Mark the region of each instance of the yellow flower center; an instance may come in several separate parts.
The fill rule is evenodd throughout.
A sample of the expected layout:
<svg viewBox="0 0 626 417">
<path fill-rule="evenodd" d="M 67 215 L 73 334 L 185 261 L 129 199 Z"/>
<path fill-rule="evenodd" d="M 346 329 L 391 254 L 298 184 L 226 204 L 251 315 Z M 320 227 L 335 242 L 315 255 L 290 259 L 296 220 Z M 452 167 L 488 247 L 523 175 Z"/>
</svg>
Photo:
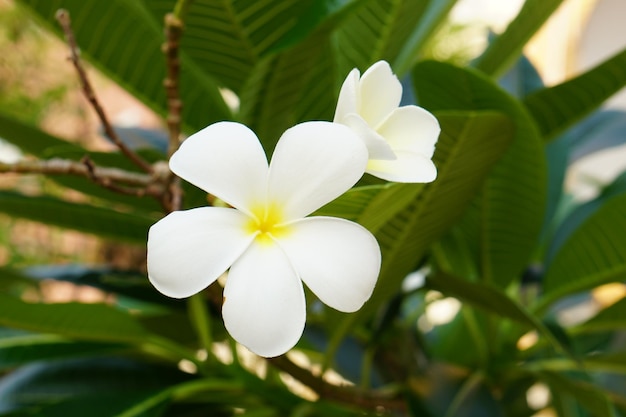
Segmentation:
<svg viewBox="0 0 626 417">
<path fill-rule="evenodd" d="M 278 237 L 288 232 L 288 227 L 282 224 L 284 221 L 281 211 L 274 205 L 260 205 L 253 208 L 252 212 L 253 216 L 249 221 L 247 225 L 247 231 L 256 235 L 256 239 L 259 243 L 268 244 L 272 242 L 272 238 Z"/>
</svg>

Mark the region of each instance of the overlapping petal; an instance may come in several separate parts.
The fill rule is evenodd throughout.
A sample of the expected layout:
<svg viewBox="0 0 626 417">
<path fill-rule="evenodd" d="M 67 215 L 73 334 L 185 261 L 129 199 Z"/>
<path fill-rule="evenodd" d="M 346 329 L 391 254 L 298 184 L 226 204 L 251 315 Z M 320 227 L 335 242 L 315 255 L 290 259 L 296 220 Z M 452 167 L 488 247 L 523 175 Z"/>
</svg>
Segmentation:
<svg viewBox="0 0 626 417">
<path fill-rule="evenodd" d="M 396 151 L 397 159 L 392 161 L 384 160 L 369 160 L 366 172 L 382 179 L 389 181 L 403 183 L 426 183 L 434 181 L 437 175 L 437 171 L 435 166 L 431 159 L 417 153 L 409 151 Z"/>
<path fill-rule="evenodd" d="M 360 98 L 360 75 L 359 70 L 355 68 L 349 73 L 341 87 L 335 112 L 334 118 L 334 122 L 341 123 L 345 117 L 349 114 L 357 113 L 360 101 L 359 96 Z"/>
<path fill-rule="evenodd" d="M 303 288 L 301 282 L 285 254 L 275 243 L 263 244 L 253 243 L 229 271 L 224 293 L 223 315 L 225 327 L 232 337 L 252 351 L 262 356 L 273 357 L 284 353 L 293 347 L 301 337 L 305 324 L 306 308 Z"/>
<path fill-rule="evenodd" d="M 360 82 L 360 104 L 359 113 L 372 128 L 376 129 L 381 122 L 395 109 L 399 106 L 402 94 L 402 85 L 392 71 L 389 65 L 386 61 L 379 61 L 366 70 L 362 76 Z"/>
<path fill-rule="evenodd" d="M 395 154 L 390 145 L 381 135 L 370 127 L 361 116 L 355 113 L 351 113 L 344 117 L 342 123 L 352 129 L 363 141 L 367 147 L 370 159 L 377 159 L 392 160 L 396 158 Z"/>
<path fill-rule="evenodd" d="M 225 272 L 250 244 L 254 237 L 244 229 L 248 220 L 247 216 L 234 209 L 210 207 L 204 207 L 183 211 L 179 211 L 171 213 L 152 226 L 149 231 L 147 260 L 149 281 L 162 293 L 172 298 L 182 298 L 190 296 L 204 289 Z"/>
<path fill-rule="evenodd" d="M 282 214 L 286 221 L 304 217 L 342 194 L 352 187 L 364 173 L 368 157 L 367 149 L 361 139 L 348 127 L 340 124 L 318 121 L 301 123 L 287 130 L 280 139 L 275 149 L 269 169 L 268 182 L 268 201 L 282 209 Z"/>
<path fill-rule="evenodd" d="M 440 127 L 436 118 L 429 111 L 417 106 L 411 105 L 401 107 L 394 110 L 378 129 L 378 133 L 383 136 L 394 151 L 409 151 L 420 154 L 427 158 L 431 158 L 434 152 L 436 143 L 440 132 Z"/>
<path fill-rule="evenodd" d="M 381 253 L 377 241 L 371 233 L 360 225 L 343 219 L 328 217 L 310 217 L 290 224 L 290 234 L 280 238 L 279 243 L 284 250 L 300 277 L 322 302 L 342 312 L 352 312 L 358 310 L 371 295 L 379 273 L 381 262 Z"/>
<path fill-rule="evenodd" d="M 212 194 L 241 210 L 248 212 L 250 205 L 265 198 L 265 188 L 268 166 L 267 159 L 260 143 L 254 132 L 244 125 L 232 122 L 220 122 L 211 125 L 189 137 L 172 156 L 169 164 L 172 171 L 183 179 Z"/>
</svg>

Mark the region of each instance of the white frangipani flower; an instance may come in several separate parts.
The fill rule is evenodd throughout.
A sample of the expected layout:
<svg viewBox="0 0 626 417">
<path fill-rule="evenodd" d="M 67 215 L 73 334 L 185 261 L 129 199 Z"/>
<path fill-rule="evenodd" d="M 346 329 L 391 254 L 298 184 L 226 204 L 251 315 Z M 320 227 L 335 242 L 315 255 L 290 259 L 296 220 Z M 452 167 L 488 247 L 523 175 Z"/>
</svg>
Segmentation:
<svg viewBox="0 0 626 417">
<path fill-rule="evenodd" d="M 369 156 L 366 172 L 388 181 L 412 183 L 424 183 L 433 181 L 437 174 L 436 167 L 431 160 L 440 131 L 439 123 L 431 113 L 420 107 L 413 105 L 399 107 L 402 94 L 402 86 L 386 61 L 380 61 L 372 65 L 361 77 L 358 69 L 353 69 L 348 75 L 341 88 L 333 122 L 347 125 L 360 136 L 368 148 Z"/>
<path fill-rule="evenodd" d="M 148 239 L 148 273 L 151 283 L 163 294 L 176 298 L 188 297 L 204 289 L 230 268 L 224 290 L 223 318 L 226 328 L 233 338 L 259 355 L 269 357 L 283 354 L 296 344 L 304 330 L 306 310 L 302 281 L 326 304 L 340 311 L 351 312 L 358 310 L 371 295 L 380 269 L 381 255 L 377 241 L 369 231 L 354 222 L 332 217 L 304 217 L 345 192 L 363 175 L 367 161 L 367 151 L 360 139 L 347 127 L 329 122 L 306 122 L 288 129 L 279 140 L 269 166 L 262 147 L 254 133 L 244 125 L 221 121 L 206 128 L 188 138 L 170 160 L 170 169 L 180 177 L 227 202 L 235 208 L 204 207 L 170 213 L 150 228 Z"/>
</svg>

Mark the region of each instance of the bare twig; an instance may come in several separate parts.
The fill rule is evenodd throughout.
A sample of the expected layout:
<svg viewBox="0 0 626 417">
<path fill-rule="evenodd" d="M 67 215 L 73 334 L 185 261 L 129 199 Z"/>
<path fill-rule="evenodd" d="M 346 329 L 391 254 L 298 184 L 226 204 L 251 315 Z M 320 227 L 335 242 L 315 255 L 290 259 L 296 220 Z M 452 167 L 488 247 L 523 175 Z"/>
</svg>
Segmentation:
<svg viewBox="0 0 626 417">
<path fill-rule="evenodd" d="M 80 162 L 70 160 L 55 158 L 48 160 L 22 161 L 12 164 L 0 163 L 0 173 L 23 173 L 58 175 L 71 175 L 85 177 L 104 187 L 116 192 L 137 196 L 148 195 L 159 198 L 163 193 L 163 187 L 159 178 L 149 175 L 130 172 L 116 168 L 97 167 L 88 157 L 84 157 Z"/>
<path fill-rule="evenodd" d="M 113 128 L 97 98 L 79 58 L 79 50 L 71 26 L 71 22 L 69 12 L 63 9 L 59 9 L 56 14 L 56 18 L 63 30 L 70 49 L 70 58 L 78 74 L 83 90 L 84 94 L 96 112 L 103 126 L 105 133 L 109 138 L 120 150 L 124 155 L 145 172 L 152 173 L 152 165 L 147 162 L 123 143 Z"/>
<path fill-rule="evenodd" d="M 169 134 L 169 139 L 168 156 L 171 156 L 178 148 L 180 143 L 182 102 L 180 98 L 179 89 L 180 68 L 179 47 L 183 29 L 183 24 L 181 19 L 174 13 L 169 13 L 165 15 L 165 42 L 163 45 L 163 51 L 166 57 L 167 71 L 167 76 L 163 83 L 166 91 L 168 108 L 167 122 Z"/>
<path fill-rule="evenodd" d="M 361 390 L 353 387 L 332 385 L 312 373 L 308 370 L 300 367 L 284 356 L 268 359 L 268 362 L 282 371 L 286 372 L 313 390 L 322 398 L 356 406 L 380 412 L 393 410 L 398 411 L 406 411 L 406 402 L 396 393 L 392 393 L 370 390 Z"/>
</svg>

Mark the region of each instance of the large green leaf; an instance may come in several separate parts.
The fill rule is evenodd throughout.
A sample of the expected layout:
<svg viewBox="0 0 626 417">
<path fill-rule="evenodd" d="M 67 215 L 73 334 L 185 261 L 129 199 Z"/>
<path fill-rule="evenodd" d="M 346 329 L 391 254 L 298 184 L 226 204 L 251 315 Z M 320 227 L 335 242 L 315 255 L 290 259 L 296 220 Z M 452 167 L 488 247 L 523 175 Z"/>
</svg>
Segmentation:
<svg viewBox="0 0 626 417">
<path fill-rule="evenodd" d="M 80 357 L 102 355 L 121 350 L 124 346 L 120 345 L 89 342 L 76 342 L 68 340 L 56 335 L 36 334 L 21 334 L 8 337 L 0 337 L 0 370 L 5 370 L 36 361 L 75 357 Z"/>
<path fill-rule="evenodd" d="M 266 57 L 290 46 L 303 39 L 320 24 L 333 15 L 357 2 L 326 0 L 242 1 L 196 0 L 191 2 L 184 16 L 185 29 L 181 44 L 182 49 L 199 67 L 236 93 L 240 93 L 245 82 L 252 74 L 256 65 Z M 174 8 L 175 0 L 151 0 L 144 3 L 157 20 L 162 20 L 163 15 Z"/>
<path fill-rule="evenodd" d="M 543 285 L 545 295 L 540 302 L 540 307 L 545 307 L 550 303 L 565 295 L 585 290 L 610 282 L 624 280 L 626 276 L 626 254 L 623 250 L 626 245 L 626 234 L 622 231 L 626 230 L 626 193 L 611 198 L 582 224 L 578 229 L 574 231 L 556 254 L 552 263 L 548 265 Z"/>
<path fill-rule="evenodd" d="M 435 152 L 434 160 L 438 168 L 438 178 L 432 183 L 427 185 L 400 211 L 374 234 L 381 246 L 383 263 L 377 285 L 371 298 L 360 311 L 344 318 L 336 329 L 329 350 L 334 350 L 345 334 L 356 321 L 369 317 L 385 302 L 398 291 L 405 276 L 415 268 L 431 243 L 441 236 L 460 215 L 486 177 L 491 167 L 505 151 L 510 143 L 513 134 L 510 120 L 504 115 L 494 112 L 451 112 L 437 114 L 442 130 Z"/>
<path fill-rule="evenodd" d="M 19 0 L 56 32 L 60 32 L 54 18 L 55 12 L 62 7 L 69 11 L 78 44 L 86 56 L 109 76 L 150 107 L 163 115 L 166 111 L 166 96 L 163 84 L 166 74 L 165 58 L 160 47 L 164 41 L 162 16 L 159 20 L 145 7 L 148 2 L 119 0 L 88 2 L 81 0 Z M 218 90 L 216 82 L 182 51 L 181 56 L 181 96 L 183 103 L 183 120 L 185 125 L 193 129 L 199 129 L 212 122 L 232 118 L 231 113 Z M 59 66 L 66 62 L 59 56 Z"/>
<path fill-rule="evenodd" d="M 121 212 L 110 209 L 69 202 L 45 196 L 30 197 L 10 192 L 0 192 L 0 211 L 9 215 L 28 219 L 56 226 L 68 228 L 105 237 L 141 243 L 146 241 L 149 227 L 154 223 L 155 219 L 143 215 Z"/>
<path fill-rule="evenodd" d="M 558 373 L 545 371 L 540 373 L 540 378 L 547 382 L 551 390 L 557 393 L 565 393 L 572 396 L 595 417 L 616 417 L 614 408 L 607 398 L 606 394 L 601 391 L 588 382 L 567 377 Z"/>
<path fill-rule="evenodd" d="M 107 305 L 97 304 L 64 303 L 60 304 L 50 304 L 28 303 L 7 295 L 0 294 L 0 325 L 8 327 L 45 333 L 51 333 L 82 340 L 135 343 L 140 344 L 145 343 L 150 334 L 128 313 Z"/>
<path fill-rule="evenodd" d="M 585 322 L 570 330 L 576 333 L 599 332 L 610 330 L 623 330 L 626 326 L 626 298 L 622 298 L 622 299 L 602 310 L 596 315 Z"/>
<path fill-rule="evenodd" d="M 343 23 L 335 35 L 335 43 L 339 68 L 339 73 L 342 77 L 355 67 L 363 71 L 376 61 L 383 59 L 393 63 L 401 53 L 401 71 L 406 72 L 412 62 L 415 53 L 434 31 L 454 2 L 447 0 L 443 1 L 433 0 L 424 1 L 404 0 L 367 0 Z"/>
<path fill-rule="evenodd" d="M 607 99 L 626 85 L 626 48 L 609 59 L 590 70 L 574 78 L 556 86 L 536 91 L 525 98 L 524 103 L 535 120 L 546 141 L 552 139 L 561 132 L 597 108 Z"/>
<path fill-rule="evenodd" d="M 52 363 L 41 363 L 24 367 L 5 377 L 0 388 L 0 409 L 4 411 L 8 409 L 30 411 L 37 415 L 53 417 L 73 417 L 88 415 L 98 417 L 118 416 L 170 386 L 189 380 L 190 377 L 174 368 L 148 364 L 124 358 L 101 357 L 97 358 L 80 359 L 76 358 Z M 151 408 L 146 408 L 144 414 L 126 414 L 130 416 L 155 417 L 163 413 L 146 413 Z M 157 406 L 161 405 L 162 401 L 152 405 Z"/>
<path fill-rule="evenodd" d="M 326 29 L 322 28 L 294 47 L 275 55 L 266 58 L 258 63 L 241 92 L 240 119 L 257 134 L 264 146 L 267 153 L 271 154 L 277 141 L 284 131 L 300 121 L 313 120 L 331 120 L 334 111 L 336 94 L 334 87 L 334 73 L 330 51 L 329 34 Z"/>
<path fill-rule="evenodd" d="M 543 222 L 546 193 L 546 167 L 543 143 L 532 120 L 519 103 L 499 88 L 485 76 L 475 71 L 458 68 L 448 64 L 433 62 L 423 62 L 414 67 L 413 78 L 418 102 L 430 110 L 490 110 L 502 112 L 512 119 L 515 125 L 514 141 L 502 158 L 493 168 L 479 195 L 474 198 L 472 205 L 458 228 L 473 251 L 474 261 L 479 268 L 479 274 L 486 281 L 503 287 L 518 276 L 530 258 Z"/>
<path fill-rule="evenodd" d="M 478 69 L 489 75 L 498 76 L 504 72 L 517 58 L 528 41 L 557 8 L 561 4 L 563 0 L 527 0 L 517 16 L 509 25 L 506 30 L 492 41 L 485 52 L 474 62 L 474 66 Z"/>
</svg>

